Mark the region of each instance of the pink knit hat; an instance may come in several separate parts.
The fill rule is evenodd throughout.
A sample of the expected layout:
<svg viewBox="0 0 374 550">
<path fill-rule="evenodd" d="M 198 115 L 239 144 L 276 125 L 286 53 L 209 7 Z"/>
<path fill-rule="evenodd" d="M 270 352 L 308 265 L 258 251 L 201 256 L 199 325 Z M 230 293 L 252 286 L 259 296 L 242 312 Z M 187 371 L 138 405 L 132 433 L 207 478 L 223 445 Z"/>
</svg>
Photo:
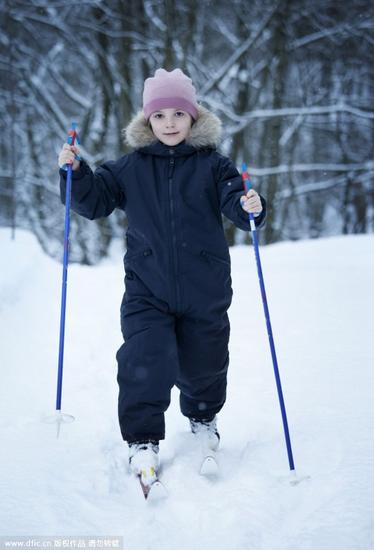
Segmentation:
<svg viewBox="0 0 374 550">
<path fill-rule="evenodd" d="M 187 112 L 196 120 L 198 116 L 198 105 L 196 97 L 196 91 L 191 79 L 184 74 L 181 69 L 177 68 L 170 72 L 163 69 L 157 69 L 154 77 L 147 78 L 144 83 L 143 100 L 143 109 L 145 117 L 147 121 L 152 113 L 161 109 L 168 108 L 179 108 Z"/>
</svg>

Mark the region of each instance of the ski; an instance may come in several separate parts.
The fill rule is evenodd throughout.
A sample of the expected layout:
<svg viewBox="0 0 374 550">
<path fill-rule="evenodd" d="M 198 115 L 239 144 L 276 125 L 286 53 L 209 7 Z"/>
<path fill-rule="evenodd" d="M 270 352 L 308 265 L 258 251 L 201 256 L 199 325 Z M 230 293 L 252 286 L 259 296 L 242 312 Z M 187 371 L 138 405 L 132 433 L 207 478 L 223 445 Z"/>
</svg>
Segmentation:
<svg viewBox="0 0 374 550">
<path fill-rule="evenodd" d="M 201 462 L 199 472 L 201 476 L 212 478 L 216 477 L 219 473 L 219 466 L 217 461 L 215 457 L 211 454 L 204 456 Z"/>
<path fill-rule="evenodd" d="M 138 480 L 143 493 L 144 498 L 149 501 L 156 501 L 161 500 L 167 497 L 167 491 L 165 487 L 161 481 L 157 477 L 149 484 L 144 483 L 141 475 L 138 475 Z"/>
</svg>

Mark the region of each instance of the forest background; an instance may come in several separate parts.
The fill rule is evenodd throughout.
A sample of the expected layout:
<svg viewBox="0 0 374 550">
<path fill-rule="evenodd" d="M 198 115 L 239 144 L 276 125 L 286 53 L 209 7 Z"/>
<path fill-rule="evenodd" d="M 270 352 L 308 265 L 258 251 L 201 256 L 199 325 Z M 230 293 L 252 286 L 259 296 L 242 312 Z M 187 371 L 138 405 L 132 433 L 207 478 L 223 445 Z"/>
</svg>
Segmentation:
<svg viewBox="0 0 374 550">
<path fill-rule="evenodd" d="M 323 0 L 212 0 L 81 0 L 1 0 L 0 5 L 0 226 L 10 227 L 12 236 L 16 238 L 17 228 L 28 229 L 36 235 L 46 253 L 58 259 L 62 258 L 64 210 L 59 197 L 57 156 L 73 120 L 78 122 L 83 155 L 93 168 L 105 160 L 115 159 L 128 152 L 122 141 L 121 130 L 141 107 L 143 83 L 158 68 L 182 68 L 192 79 L 197 89 L 199 101 L 223 120 L 224 135 L 220 151 L 234 159 L 239 169 L 243 160 L 248 163 L 255 188 L 267 198 L 269 208 L 267 225 L 261 232 L 262 244 L 342 234 L 374 232 L 374 3 L 368 0 L 335 1 Z M 113 239 L 124 239 L 127 215 L 118 210 L 109 217 L 93 222 L 72 214 L 70 260 L 94 265 L 107 253 Z M 224 219 L 226 234 L 230 245 L 246 242 L 248 236 Z"/>
</svg>

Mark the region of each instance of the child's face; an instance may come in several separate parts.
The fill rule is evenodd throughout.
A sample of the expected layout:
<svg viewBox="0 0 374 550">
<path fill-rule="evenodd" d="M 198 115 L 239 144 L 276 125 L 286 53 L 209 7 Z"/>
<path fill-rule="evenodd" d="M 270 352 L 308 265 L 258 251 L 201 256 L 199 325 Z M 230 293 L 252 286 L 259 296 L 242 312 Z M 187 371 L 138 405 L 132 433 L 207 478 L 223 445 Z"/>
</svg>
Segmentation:
<svg viewBox="0 0 374 550">
<path fill-rule="evenodd" d="M 151 125 L 152 130 L 156 137 L 163 143 L 170 146 L 178 145 L 180 143 L 188 136 L 192 122 L 192 118 L 190 114 L 180 109 L 170 108 L 166 108 L 152 113 L 149 120 Z"/>
</svg>

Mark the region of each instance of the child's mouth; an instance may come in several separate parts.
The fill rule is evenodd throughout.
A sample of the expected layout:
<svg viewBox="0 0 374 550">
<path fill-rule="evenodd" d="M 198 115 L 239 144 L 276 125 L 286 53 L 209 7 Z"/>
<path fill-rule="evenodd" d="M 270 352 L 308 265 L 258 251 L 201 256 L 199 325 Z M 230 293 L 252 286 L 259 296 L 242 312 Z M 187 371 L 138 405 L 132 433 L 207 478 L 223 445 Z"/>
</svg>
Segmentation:
<svg viewBox="0 0 374 550">
<path fill-rule="evenodd" d="M 180 132 L 175 132 L 171 133 L 167 133 L 164 135 L 169 136 L 176 135 Z"/>
</svg>

